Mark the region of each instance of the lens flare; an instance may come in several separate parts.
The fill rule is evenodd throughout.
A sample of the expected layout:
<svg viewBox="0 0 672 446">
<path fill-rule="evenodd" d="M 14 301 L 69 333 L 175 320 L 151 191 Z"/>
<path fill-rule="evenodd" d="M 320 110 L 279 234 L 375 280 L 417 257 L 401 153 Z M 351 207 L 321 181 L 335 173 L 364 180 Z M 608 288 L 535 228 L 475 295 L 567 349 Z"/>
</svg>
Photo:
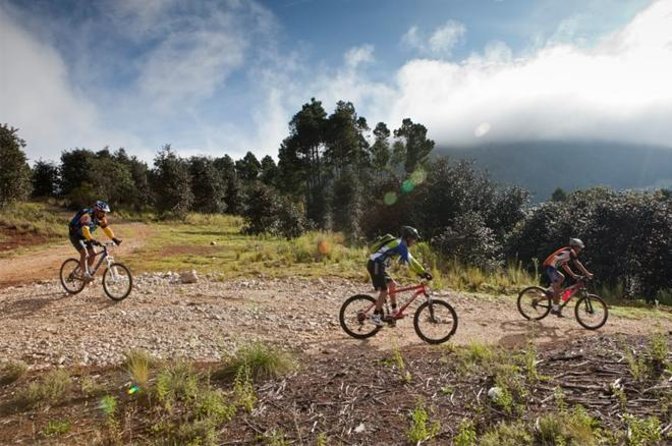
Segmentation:
<svg viewBox="0 0 672 446">
<path fill-rule="evenodd" d="M 415 185 L 417 186 L 421 184 L 426 180 L 427 176 L 427 174 L 425 170 L 421 168 L 418 168 L 412 173 L 410 177 L 410 181 Z"/>
<path fill-rule="evenodd" d="M 328 241 L 324 240 L 320 240 L 318 243 L 317 248 L 319 253 L 323 255 L 326 255 L 330 253 L 331 249 L 330 243 Z"/>
<path fill-rule="evenodd" d="M 132 395 L 138 392 L 139 392 L 140 388 L 138 385 L 133 385 L 128 389 L 127 393 L 130 395 Z"/>
<path fill-rule="evenodd" d="M 385 204 L 389 206 L 394 205 L 397 201 L 397 194 L 394 192 L 387 192 L 384 196 L 383 200 Z"/>
<path fill-rule="evenodd" d="M 402 192 L 406 193 L 410 193 L 415 187 L 414 183 L 409 179 L 407 179 L 402 183 L 401 188 Z"/>
</svg>

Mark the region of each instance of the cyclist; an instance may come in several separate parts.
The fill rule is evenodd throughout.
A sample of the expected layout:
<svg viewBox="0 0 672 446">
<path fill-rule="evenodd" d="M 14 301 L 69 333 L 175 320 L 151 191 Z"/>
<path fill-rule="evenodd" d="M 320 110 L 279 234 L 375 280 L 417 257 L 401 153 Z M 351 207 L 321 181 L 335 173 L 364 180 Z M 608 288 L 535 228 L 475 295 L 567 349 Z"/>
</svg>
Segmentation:
<svg viewBox="0 0 672 446">
<path fill-rule="evenodd" d="M 418 232 L 415 228 L 408 226 L 402 226 L 401 238 L 392 240 L 382 245 L 377 251 L 370 255 L 367 265 L 367 269 L 371 277 L 374 289 L 380 291 L 372 318 L 372 322 L 378 326 L 383 326 L 382 315 L 382 308 L 388 294 L 388 287 L 391 300 L 392 313 L 396 311 L 395 283 L 391 277 L 387 274 L 386 269 L 392 258 L 399 257 L 399 261 L 408 265 L 411 270 L 427 280 L 431 280 L 432 277 L 417 260 L 412 257 L 409 249 L 420 237 Z"/>
<path fill-rule="evenodd" d="M 112 230 L 108 225 L 106 214 L 110 212 L 109 206 L 105 201 L 99 200 L 90 208 L 86 208 L 78 211 L 69 223 L 69 238 L 72 244 L 80 255 L 80 270 L 84 272 L 82 278 L 87 282 L 94 280 L 85 265 L 88 256 L 88 266 L 91 267 L 95 259 L 94 245 L 101 244 L 93 238 L 92 234 L 99 225 L 105 234 L 117 245 L 121 243 L 120 239 L 116 238 Z"/>
<path fill-rule="evenodd" d="M 553 292 L 553 300 L 551 314 L 562 317 L 559 305 L 561 290 L 565 277 L 557 268 L 562 267 L 573 279 L 577 280 L 579 276 L 573 272 L 569 265 L 571 260 L 585 277 L 592 278 L 593 274 L 588 271 L 578 259 L 578 255 L 585 246 L 583 242 L 577 238 L 569 238 L 569 245 L 561 248 L 557 250 L 547 257 L 543 264 L 543 268 L 551 283 Z"/>
</svg>

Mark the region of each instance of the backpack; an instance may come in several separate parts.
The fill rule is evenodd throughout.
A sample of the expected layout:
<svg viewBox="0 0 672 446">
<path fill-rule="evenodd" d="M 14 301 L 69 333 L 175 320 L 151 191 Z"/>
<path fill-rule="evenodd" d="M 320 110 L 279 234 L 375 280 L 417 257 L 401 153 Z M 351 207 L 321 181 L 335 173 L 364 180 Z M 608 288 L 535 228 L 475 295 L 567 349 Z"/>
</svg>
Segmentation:
<svg viewBox="0 0 672 446">
<path fill-rule="evenodd" d="M 392 241 L 397 239 L 397 237 L 388 233 L 383 235 L 378 236 L 370 246 L 370 252 L 375 253 L 379 251 L 383 246 Z"/>
<path fill-rule="evenodd" d="M 79 222 L 82 216 L 90 211 L 89 210 L 88 208 L 84 208 L 86 209 L 82 209 L 76 213 L 74 217 L 70 220 L 69 225 L 69 231 L 72 232 L 76 232 L 79 228 Z"/>
</svg>

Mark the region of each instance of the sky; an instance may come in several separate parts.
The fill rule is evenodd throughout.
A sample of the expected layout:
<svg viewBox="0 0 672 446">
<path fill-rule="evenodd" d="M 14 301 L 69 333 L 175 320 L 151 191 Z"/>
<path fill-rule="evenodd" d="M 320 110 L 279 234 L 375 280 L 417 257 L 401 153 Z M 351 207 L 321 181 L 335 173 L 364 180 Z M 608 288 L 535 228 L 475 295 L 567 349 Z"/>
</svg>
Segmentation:
<svg viewBox="0 0 672 446">
<path fill-rule="evenodd" d="M 288 121 L 313 96 L 331 113 L 339 100 L 351 101 L 373 129 L 380 120 L 394 130 L 406 116 L 425 125 L 438 146 L 469 147 L 500 142 L 597 140 L 672 146 L 672 0 L 190 0 L 0 0 L 0 122 L 18 128 L 30 159 L 58 160 L 62 151 L 78 147 L 96 150 L 121 147 L 149 162 L 161 146 L 168 143 L 183 156 L 202 155 L 242 157 L 247 151 L 275 156 L 282 140 L 288 135 Z"/>
</svg>

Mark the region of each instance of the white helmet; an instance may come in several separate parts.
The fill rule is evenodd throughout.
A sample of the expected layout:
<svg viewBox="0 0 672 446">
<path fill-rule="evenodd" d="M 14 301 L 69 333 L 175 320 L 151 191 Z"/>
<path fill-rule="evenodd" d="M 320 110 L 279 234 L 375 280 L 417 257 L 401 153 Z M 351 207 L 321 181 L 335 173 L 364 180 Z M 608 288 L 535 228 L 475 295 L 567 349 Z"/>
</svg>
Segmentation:
<svg viewBox="0 0 672 446">
<path fill-rule="evenodd" d="M 584 243 L 579 239 L 577 238 L 571 238 L 570 237 L 569 242 L 570 247 L 577 247 L 581 249 L 584 249 L 585 247 Z"/>
</svg>

